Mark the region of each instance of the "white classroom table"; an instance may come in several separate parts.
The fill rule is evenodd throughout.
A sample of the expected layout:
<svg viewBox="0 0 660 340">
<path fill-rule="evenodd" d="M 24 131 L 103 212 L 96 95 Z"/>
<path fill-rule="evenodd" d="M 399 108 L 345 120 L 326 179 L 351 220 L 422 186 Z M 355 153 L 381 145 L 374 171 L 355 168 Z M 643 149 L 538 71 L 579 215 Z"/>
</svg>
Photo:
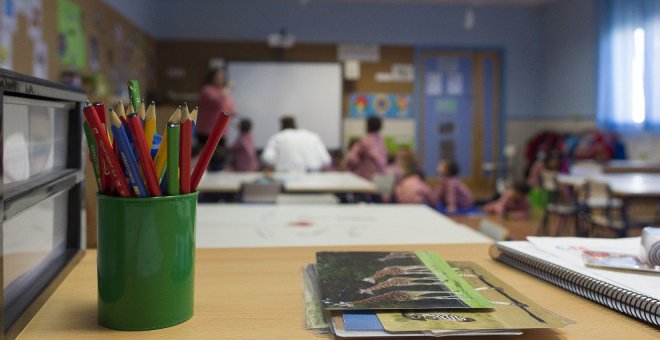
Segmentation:
<svg viewBox="0 0 660 340">
<path fill-rule="evenodd" d="M 291 193 L 376 193 L 376 188 L 375 184 L 352 173 L 348 172 L 318 172 L 316 173 L 274 173 L 275 178 L 282 181 L 285 191 Z M 209 172 L 205 173 L 198 187 L 199 192 L 234 193 L 238 193 L 242 183 L 252 182 L 261 177 L 262 172 Z"/>
<path fill-rule="evenodd" d="M 257 205 L 235 204 L 199 204 L 197 209 L 196 238 L 197 248 L 268 247 L 369 245 L 420 244 L 476 243 L 488 243 L 492 240 L 465 225 L 459 224 L 423 205 L 378 205 L 374 204 L 338 205 Z"/>
<path fill-rule="evenodd" d="M 608 183 L 614 195 L 622 197 L 638 197 L 655 198 L 660 197 L 660 174 L 650 173 L 619 173 L 615 174 L 598 174 L 582 176 L 583 175 L 572 175 L 560 174 L 556 177 L 559 183 L 577 187 L 585 184 L 588 179 L 592 179 Z"/>
</svg>

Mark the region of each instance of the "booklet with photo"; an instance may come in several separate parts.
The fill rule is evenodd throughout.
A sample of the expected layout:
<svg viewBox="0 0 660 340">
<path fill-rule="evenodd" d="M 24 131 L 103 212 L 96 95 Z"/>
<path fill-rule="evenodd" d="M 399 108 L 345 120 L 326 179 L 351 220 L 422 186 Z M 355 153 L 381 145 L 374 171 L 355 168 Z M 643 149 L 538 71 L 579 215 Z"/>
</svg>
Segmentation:
<svg viewBox="0 0 660 340">
<path fill-rule="evenodd" d="M 583 250 L 582 255 L 583 261 L 587 266 L 607 268 L 629 270 L 660 273 L 660 267 L 656 266 L 651 266 L 640 260 L 639 255 L 627 253 L 622 253 L 605 251 Z"/>
<path fill-rule="evenodd" d="M 493 308 L 494 305 L 480 294 L 462 278 L 435 252 L 317 252 L 317 267 L 322 306 L 326 309 L 335 310 L 411 309 L 474 309 Z"/>
<path fill-rule="evenodd" d="M 473 330 L 506 329 L 563 328 L 570 322 L 542 308 L 510 286 L 476 264 L 471 262 L 449 262 L 457 273 L 489 300 L 497 306 L 491 311 L 478 311 L 474 312 L 466 311 L 431 310 L 419 311 L 380 311 L 376 313 L 385 330 L 392 332 L 426 331 L 441 330 Z"/>
</svg>

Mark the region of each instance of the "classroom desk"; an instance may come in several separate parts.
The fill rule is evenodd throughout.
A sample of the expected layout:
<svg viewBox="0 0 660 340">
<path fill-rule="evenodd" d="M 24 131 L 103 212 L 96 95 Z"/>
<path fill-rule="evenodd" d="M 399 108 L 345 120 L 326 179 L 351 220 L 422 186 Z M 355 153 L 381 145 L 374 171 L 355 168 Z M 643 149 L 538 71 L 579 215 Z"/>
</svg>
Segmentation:
<svg viewBox="0 0 660 340">
<path fill-rule="evenodd" d="M 588 176 L 582 176 L 559 174 L 556 180 L 561 184 L 569 185 L 577 188 L 585 184 L 588 179 L 592 179 L 607 182 L 613 195 L 621 199 L 623 205 L 622 210 L 622 216 L 625 226 L 624 234 L 633 226 L 644 226 L 655 221 L 655 217 L 647 217 L 641 220 L 635 221 L 631 218 L 633 214 L 628 211 L 633 206 L 632 202 L 641 203 L 633 205 L 637 208 L 644 205 L 653 207 L 660 203 L 660 174 L 648 173 L 618 173 L 614 174 L 599 174 Z"/>
<path fill-rule="evenodd" d="M 260 205 L 238 204 L 199 204 L 197 209 L 197 248 L 259 247 L 324 246 L 397 244 L 442 243 L 489 243 L 490 239 L 464 225 L 458 224 L 447 217 L 423 205 L 354 204 L 348 205 Z"/>
<path fill-rule="evenodd" d="M 613 160 L 606 163 L 602 169 L 604 173 L 660 173 L 660 162 L 656 161 L 638 160 Z"/>
<path fill-rule="evenodd" d="M 304 329 L 303 320 L 301 266 L 315 261 L 315 252 L 325 250 L 385 251 L 400 250 L 434 250 L 449 260 L 474 261 L 510 284 L 542 306 L 576 322 L 560 330 L 530 330 L 512 339 L 658 339 L 659 330 L 532 277 L 488 258 L 488 244 L 466 244 L 462 245 L 434 245 L 317 247 L 242 249 L 199 249 L 196 254 L 195 315 L 191 320 L 173 327 L 146 332 L 120 332 L 103 328 L 97 324 L 96 251 L 90 250 L 73 270 L 17 338 L 22 340 L 37 339 L 63 339 L 70 340 L 95 338 L 154 339 L 314 339 L 316 335 Z M 488 337 L 464 338 L 460 339 L 492 339 Z M 500 340 L 505 338 L 491 337 Z"/>
<path fill-rule="evenodd" d="M 376 187 L 373 183 L 349 172 L 320 172 L 316 173 L 275 173 L 274 177 L 282 181 L 286 192 L 293 193 L 376 193 Z M 207 172 L 203 177 L 198 187 L 199 192 L 234 193 L 238 193 L 242 183 L 252 182 L 263 175 L 259 172 Z"/>
<path fill-rule="evenodd" d="M 614 195 L 622 197 L 660 198 L 660 174 L 644 173 L 627 173 L 625 174 L 599 174 L 591 176 L 585 176 L 561 174 L 557 176 L 558 183 L 578 187 L 584 185 L 588 179 L 603 181 L 608 183 Z"/>
</svg>

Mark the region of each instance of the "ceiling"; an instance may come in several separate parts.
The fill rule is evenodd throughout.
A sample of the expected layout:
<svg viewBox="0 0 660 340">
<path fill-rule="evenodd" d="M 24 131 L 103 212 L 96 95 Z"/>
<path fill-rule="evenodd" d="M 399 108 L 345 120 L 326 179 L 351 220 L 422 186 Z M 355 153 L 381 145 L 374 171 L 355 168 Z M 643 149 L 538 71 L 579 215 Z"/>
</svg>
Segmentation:
<svg viewBox="0 0 660 340">
<path fill-rule="evenodd" d="M 305 4 L 317 2 L 336 3 L 374 4 L 380 4 L 385 5 L 392 4 L 403 5 L 401 4 L 416 5 L 428 5 L 451 6 L 472 6 L 479 7 L 483 6 L 498 7 L 541 7 L 558 0 L 279 0 L 282 1 L 294 1 L 301 4 Z"/>
</svg>

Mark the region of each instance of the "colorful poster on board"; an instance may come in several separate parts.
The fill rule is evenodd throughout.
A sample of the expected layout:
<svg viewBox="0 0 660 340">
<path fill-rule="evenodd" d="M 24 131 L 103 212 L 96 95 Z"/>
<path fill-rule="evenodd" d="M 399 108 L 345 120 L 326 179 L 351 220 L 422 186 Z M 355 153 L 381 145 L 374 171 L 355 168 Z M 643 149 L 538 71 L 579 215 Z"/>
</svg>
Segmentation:
<svg viewBox="0 0 660 340">
<path fill-rule="evenodd" d="M 379 116 L 385 118 L 413 118 L 411 103 L 412 96 L 408 94 L 374 93 L 353 93 L 350 98 L 350 116 L 354 118 L 360 118 L 372 116 Z"/>
<path fill-rule="evenodd" d="M 2 12 L 0 16 L 0 68 L 12 69 L 13 64 L 12 59 L 13 35 L 17 28 L 16 14 L 14 6 L 14 0 L 0 0 L 0 8 Z"/>
<path fill-rule="evenodd" d="M 70 0 L 59 0 L 58 5 L 58 52 L 60 60 L 63 64 L 83 69 L 86 65 L 86 40 L 83 25 L 83 13 L 81 8 Z"/>
</svg>

